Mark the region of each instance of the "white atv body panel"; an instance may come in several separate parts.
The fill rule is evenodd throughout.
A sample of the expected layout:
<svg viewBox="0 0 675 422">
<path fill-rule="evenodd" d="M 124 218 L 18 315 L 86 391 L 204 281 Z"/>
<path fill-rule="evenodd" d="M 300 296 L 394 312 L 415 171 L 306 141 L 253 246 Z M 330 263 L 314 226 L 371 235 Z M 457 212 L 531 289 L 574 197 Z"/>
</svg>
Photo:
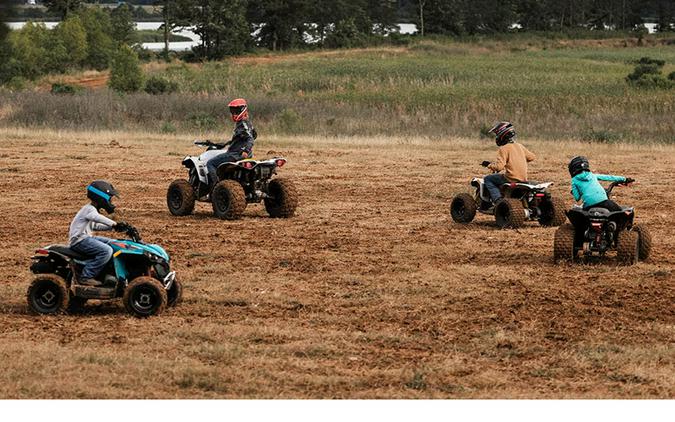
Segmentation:
<svg viewBox="0 0 675 422">
<path fill-rule="evenodd" d="M 198 177 L 200 181 L 205 184 L 208 184 L 208 171 L 206 165 L 208 161 L 218 155 L 227 152 L 222 150 L 211 150 L 205 152 L 198 156 L 186 156 L 183 161 L 183 165 L 187 161 L 192 162 L 197 172 Z"/>
<path fill-rule="evenodd" d="M 484 179 L 482 178 L 474 177 L 471 181 L 472 186 L 473 185 L 478 184 L 479 195 L 482 200 L 486 202 L 491 202 L 490 196 L 488 191 L 484 184 Z"/>
</svg>

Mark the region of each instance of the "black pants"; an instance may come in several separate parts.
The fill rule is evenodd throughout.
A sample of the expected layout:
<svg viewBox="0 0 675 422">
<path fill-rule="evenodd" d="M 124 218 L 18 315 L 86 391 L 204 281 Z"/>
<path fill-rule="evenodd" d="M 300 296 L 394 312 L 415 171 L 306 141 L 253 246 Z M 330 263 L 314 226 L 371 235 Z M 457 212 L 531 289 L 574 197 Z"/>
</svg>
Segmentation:
<svg viewBox="0 0 675 422">
<path fill-rule="evenodd" d="M 603 208 L 607 209 L 611 212 L 617 211 L 621 211 L 622 207 L 617 204 L 613 201 L 608 199 L 608 200 L 603 201 L 593 205 L 584 207 L 584 210 L 588 210 L 592 208 Z"/>
</svg>

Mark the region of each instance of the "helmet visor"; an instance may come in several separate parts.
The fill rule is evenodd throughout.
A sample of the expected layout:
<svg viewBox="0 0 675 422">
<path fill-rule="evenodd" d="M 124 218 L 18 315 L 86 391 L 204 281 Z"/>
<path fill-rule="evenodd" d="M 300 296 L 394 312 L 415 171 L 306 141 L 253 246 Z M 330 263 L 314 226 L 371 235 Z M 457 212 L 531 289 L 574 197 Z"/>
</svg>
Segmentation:
<svg viewBox="0 0 675 422">
<path fill-rule="evenodd" d="M 229 109 L 230 109 L 230 113 L 234 116 L 236 116 L 240 114 L 245 110 L 246 106 L 230 106 Z"/>
</svg>

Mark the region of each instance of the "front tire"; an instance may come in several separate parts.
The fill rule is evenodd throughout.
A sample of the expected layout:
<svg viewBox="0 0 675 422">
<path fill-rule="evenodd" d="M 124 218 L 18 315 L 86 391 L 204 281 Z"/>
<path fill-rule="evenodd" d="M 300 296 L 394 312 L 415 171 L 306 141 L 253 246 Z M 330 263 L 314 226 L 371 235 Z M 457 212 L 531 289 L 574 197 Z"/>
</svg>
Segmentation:
<svg viewBox="0 0 675 422">
<path fill-rule="evenodd" d="M 526 214 L 521 201 L 513 198 L 505 198 L 499 201 L 495 207 L 495 218 L 497 226 L 501 228 L 518 228 L 523 226 L 526 218 Z"/>
<path fill-rule="evenodd" d="M 229 220 L 235 220 L 241 217 L 247 205 L 244 189 L 239 182 L 232 180 L 224 180 L 215 185 L 211 194 L 211 198 L 214 214 L 219 218 Z"/>
<path fill-rule="evenodd" d="M 69 299 L 69 292 L 65 280 L 57 275 L 49 274 L 44 274 L 36 277 L 31 283 L 28 289 L 27 296 L 28 305 L 33 312 L 40 314 L 59 314 L 63 313 L 68 309 Z"/>
<path fill-rule="evenodd" d="M 617 249 L 617 260 L 620 265 L 632 265 L 637 263 L 639 254 L 639 234 L 635 231 L 627 231 L 623 230 L 619 235 Z"/>
<path fill-rule="evenodd" d="M 126 309 L 129 313 L 137 317 L 147 317 L 160 314 L 166 308 L 168 300 L 166 291 L 159 281 L 151 277 L 141 276 L 133 280 L 126 289 L 123 296 L 123 302 Z"/>
<path fill-rule="evenodd" d="M 267 194 L 271 197 L 264 199 L 265 207 L 270 217 L 275 218 L 288 218 L 293 216 L 298 204 L 298 196 L 297 191 L 294 185 L 290 180 L 283 178 L 275 178 L 268 183 L 268 190 Z"/>
<path fill-rule="evenodd" d="M 475 217 L 477 208 L 475 199 L 470 195 L 466 193 L 460 193 L 455 196 L 452 201 L 450 207 L 450 213 L 453 220 L 458 223 L 465 224 L 471 222 Z"/>
<path fill-rule="evenodd" d="M 639 254 L 639 260 L 645 261 L 644 260 L 648 259 L 651 252 L 652 244 L 652 239 L 651 235 L 646 226 L 637 224 L 632 226 L 632 231 L 638 232 L 639 244 Z"/>
<path fill-rule="evenodd" d="M 566 261 L 572 261 L 576 258 L 576 254 L 574 242 L 575 238 L 575 228 L 570 224 L 566 224 L 560 226 L 556 231 L 554 235 L 554 248 L 553 252 L 554 260 L 556 264 Z"/>
<path fill-rule="evenodd" d="M 560 198 L 556 197 L 552 197 L 541 203 L 540 206 L 541 214 L 538 221 L 543 226 L 559 226 L 565 223 L 566 219 L 566 209 L 565 202 Z"/>
<path fill-rule="evenodd" d="M 172 215 L 179 216 L 185 216 L 193 213 L 195 205 L 195 194 L 192 185 L 186 180 L 180 179 L 172 182 L 169 187 L 167 193 L 167 205 Z"/>
</svg>

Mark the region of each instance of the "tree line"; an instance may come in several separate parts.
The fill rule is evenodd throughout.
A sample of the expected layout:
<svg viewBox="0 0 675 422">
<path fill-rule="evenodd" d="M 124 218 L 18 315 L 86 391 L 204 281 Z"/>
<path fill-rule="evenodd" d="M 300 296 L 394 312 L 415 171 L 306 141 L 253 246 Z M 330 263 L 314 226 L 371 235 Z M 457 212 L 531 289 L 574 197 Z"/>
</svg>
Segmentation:
<svg viewBox="0 0 675 422">
<path fill-rule="evenodd" d="M 656 22 L 658 31 L 675 31 L 675 1 L 671 0 L 150 0 L 130 1 L 114 9 L 95 7 L 82 0 L 43 0 L 49 12 L 60 17 L 61 21 L 54 31 L 30 22 L 20 31 L 9 31 L 0 25 L 0 84 L 18 75 L 32 79 L 46 73 L 64 72 L 72 68 L 106 69 L 122 46 L 130 47 L 136 44 L 132 4 L 152 4 L 161 15 L 165 44 L 165 57 L 169 57 L 168 45 L 170 33 L 175 29 L 189 27 L 200 36 L 201 42 L 193 51 L 194 58 L 200 60 L 215 60 L 259 48 L 274 50 L 357 47 L 399 40 L 396 23 L 416 22 L 420 36 L 435 34 L 453 36 L 506 33 L 512 31 L 553 31 L 583 29 L 628 31 L 641 28 L 645 19 Z"/>
</svg>

